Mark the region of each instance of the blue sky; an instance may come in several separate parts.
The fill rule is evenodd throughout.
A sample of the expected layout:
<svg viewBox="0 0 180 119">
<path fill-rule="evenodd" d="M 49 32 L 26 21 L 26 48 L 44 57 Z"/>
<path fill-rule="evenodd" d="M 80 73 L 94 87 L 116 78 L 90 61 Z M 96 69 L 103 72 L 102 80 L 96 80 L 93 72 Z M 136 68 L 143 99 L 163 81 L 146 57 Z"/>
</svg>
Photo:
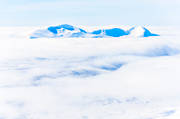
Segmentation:
<svg viewBox="0 0 180 119">
<path fill-rule="evenodd" d="M 179 16 L 180 8 L 180 0 L 0 0 L 0 26 L 34 26 L 53 25 L 65 23 L 77 25 L 153 25 L 157 26 L 162 25 L 164 26 L 167 25 L 180 26 L 180 14 Z"/>
</svg>

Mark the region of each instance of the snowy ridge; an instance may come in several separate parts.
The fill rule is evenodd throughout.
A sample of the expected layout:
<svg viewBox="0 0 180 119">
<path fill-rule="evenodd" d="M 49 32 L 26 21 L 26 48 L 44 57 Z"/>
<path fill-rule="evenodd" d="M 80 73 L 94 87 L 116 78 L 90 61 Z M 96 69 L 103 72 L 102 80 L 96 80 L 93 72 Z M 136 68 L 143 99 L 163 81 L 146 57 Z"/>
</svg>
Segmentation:
<svg viewBox="0 0 180 119">
<path fill-rule="evenodd" d="M 158 34 L 154 34 L 152 33 L 147 29 L 143 27 L 134 27 L 127 31 L 119 28 L 101 29 L 90 32 L 87 31 L 81 28 L 75 27 L 71 25 L 65 24 L 61 24 L 63 25 L 55 26 L 51 26 L 46 29 L 42 30 L 38 30 L 33 33 L 30 37 L 31 39 L 38 38 L 60 38 L 58 37 L 65 38 L 101 38 L 116 37 L 127 36 L 127 35 L 135 37 L 144 37 L 155 36 L 159 36 Z"/>
</svg>

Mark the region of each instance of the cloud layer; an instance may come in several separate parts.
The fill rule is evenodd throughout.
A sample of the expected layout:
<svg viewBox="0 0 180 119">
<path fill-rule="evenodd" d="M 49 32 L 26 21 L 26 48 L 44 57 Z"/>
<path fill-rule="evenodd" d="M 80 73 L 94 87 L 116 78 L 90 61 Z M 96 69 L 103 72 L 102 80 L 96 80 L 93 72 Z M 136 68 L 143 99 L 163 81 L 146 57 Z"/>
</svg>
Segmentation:
<svg viewBox="0 0 180 119">
<path fill-rule="evenodd" d="M 1 28 L 0 58 L 0 118 L 5 119 L 12 119 L 16 118 L 23 119 L 57 119 L 61 118 L 70 119 L 97 119 L 101 118 L 106 119 L 117 119 L 121 118 L 132 119 L 149 119 L 161 119 L 178 118 L 180 113 L 179 96 L 179 87 L 180 45 L 178 29 L 169 30 L 166 28 L 165 32 L 159 28 L 154 28 L 157 32 L 161 32 L 162 36 L 158 37 L 140 38 L 111 38 L 95 39 L 91 38 L 87 39 L 80 38 L 80 39 L 67 38 L 61 39 L 48 39 L 44 38 L 40 39 L 29 39 L 28 36 L 35 28 Z M 166 34 L 175 30 L 177 35 Z"/>
</svg>

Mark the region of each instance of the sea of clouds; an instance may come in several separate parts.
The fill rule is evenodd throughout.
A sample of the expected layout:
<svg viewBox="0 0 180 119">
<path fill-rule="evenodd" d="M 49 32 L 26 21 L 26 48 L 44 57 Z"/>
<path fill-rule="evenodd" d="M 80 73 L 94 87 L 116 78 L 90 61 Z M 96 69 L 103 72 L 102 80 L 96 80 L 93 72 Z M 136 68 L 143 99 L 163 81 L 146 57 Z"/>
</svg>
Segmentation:
<svg viewBox="0 0 180 119">
<path fill-rule="evenodd" d="M 0 33 L 1 37 L 0 42 L 0 119 L 177 119 L 180 115 L 180 85 L 180 40 L 179 29 L 167 27 L 153 27 L 152 29 L 162 36 L 143 38 L 128 37 L 112 38 L 53 38 L 29 39 L 29 34 L 33 32 L 36 28 L 25 27 L 21 28 L 16 27 L 12 28 L 0 28 Z"/>
</svg>

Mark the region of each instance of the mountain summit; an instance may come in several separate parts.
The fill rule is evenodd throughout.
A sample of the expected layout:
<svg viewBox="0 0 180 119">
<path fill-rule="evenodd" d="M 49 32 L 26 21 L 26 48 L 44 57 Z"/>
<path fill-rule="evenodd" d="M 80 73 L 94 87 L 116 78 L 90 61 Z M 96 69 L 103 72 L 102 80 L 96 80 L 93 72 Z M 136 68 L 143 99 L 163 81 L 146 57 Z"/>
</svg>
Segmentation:
<svg viewBox="0 0 180 119">
<path fill-rule="evenodd" d="M 158 34 L 154 34 L 149 31 L 149 30 L 144 27 L 138 26 L 139 27 L 134 27 L 127 31 L 128 35 L 136 37 L 143 37 L 156 36 L 160 36 Z"/>
</svg>

